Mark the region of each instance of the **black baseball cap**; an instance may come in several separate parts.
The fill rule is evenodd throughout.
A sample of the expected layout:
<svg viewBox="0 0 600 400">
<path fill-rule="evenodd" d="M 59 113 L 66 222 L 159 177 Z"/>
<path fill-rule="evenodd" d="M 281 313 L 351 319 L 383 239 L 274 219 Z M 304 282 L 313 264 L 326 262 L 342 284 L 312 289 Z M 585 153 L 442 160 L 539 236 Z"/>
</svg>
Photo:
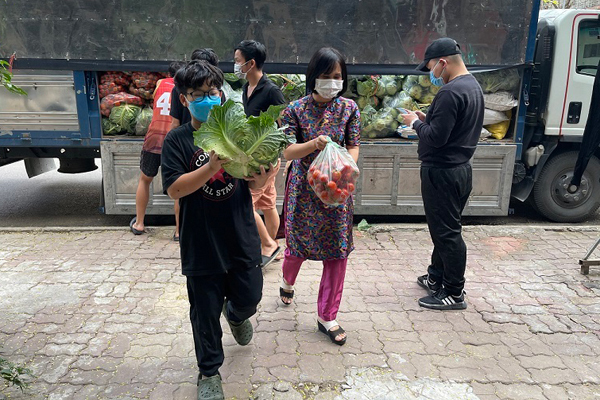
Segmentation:
<svg viewBox="0 0 600 400">
<path fill-rule="evenodd" d="M 416 69 L 424 72 L 428 72 L 427 63 L 431 60 L 437 58 L 458 54 L 462 54 L 460 48 L 459 44 L 453 39 L 449 38 L 441 38 L 432 42 L 427 48 L 425 52 L 424 60 Z"/>
</svg>

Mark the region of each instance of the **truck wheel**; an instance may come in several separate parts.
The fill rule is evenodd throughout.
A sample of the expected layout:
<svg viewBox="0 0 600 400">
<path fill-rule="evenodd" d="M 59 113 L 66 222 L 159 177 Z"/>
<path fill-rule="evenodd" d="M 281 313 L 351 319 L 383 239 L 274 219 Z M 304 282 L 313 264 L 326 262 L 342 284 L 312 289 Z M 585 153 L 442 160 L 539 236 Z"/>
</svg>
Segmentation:
<svg viewBox="0 0 600 400">
<path fill-rule="evenodd" d="M 569 151 L 558 155 L 552 158 L 545 164 L 533 189 L 534 202 L 537 209 L 544 217 L 556 222 L 581 222 L 591 217 L 596 211 L 600 205 L 600 161 L 593 155 L 582 178 L 581 185 L 575 193 L 571 194 L 567 189 L 572 177 L 575 164 L 578 155 L 577 151 Z"/>
</svg>

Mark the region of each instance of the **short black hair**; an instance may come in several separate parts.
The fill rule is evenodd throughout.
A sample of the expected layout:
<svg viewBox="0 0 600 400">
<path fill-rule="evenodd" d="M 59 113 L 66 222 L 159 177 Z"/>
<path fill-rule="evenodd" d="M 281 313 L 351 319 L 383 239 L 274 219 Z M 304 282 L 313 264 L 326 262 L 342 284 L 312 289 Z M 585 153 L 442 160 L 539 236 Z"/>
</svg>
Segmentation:
<svg viewBox="0 0 600 400">
<path fill-rule="evenodd" d="M 178 91 L 183 94 L 186 94 L 188 89 L 197 89 L 201 87 L 206 83 L 211 86 L 221 89 L 223 82 L 223 72 L 218 68 L 204 60 L 198 60 L 189 62 L 185 67 L 178 70 L 174 78 L 175 85 Z"/>
<path fill-rule="evenodd" d="M 218 67 L 219 59 L 217 55 L 212 48 L 200 48 L 202 49 L 197 49 L 192 52 L 191 59 L 192 61 L 197 60 L 203 60 L 216 67 Z"/>
<path fill-rule="evenodd" d="M 312 57 L 308 65 L 306 77 L 306 86 L 307 94 L 311 93 L 315 90 L 316 80 L 322 74 L 327 74 L 332 72 L 337 64 L 339 64 L 341 69 L 343 82 L 343 88 L 336 97 L 338 97 L 347 91 L 348 84 L 346 64 L 344 57 L 339 51 L 331 47 L 324 47 L 317 51 Z"/>
<path fill-rule="evenodd" d="M 244 40 L 235 47 L 234 51 L 239 50 L 242 54 L 247 62 L 251 60 L 255 60 L 257 69 L 262 69 L 267 57 L 266 51 L 266 47 L 261 43 L 257 41 L 253 40 Z"/>
<path fill-rule="evenodd" d="M 174 77 L 178 70 L 182 68 L 186 65 L 186 63 L 182 61 L 174 61 L 172 62 L 171 62 L 168 69 L 168 73 L 170 77 Z"/>
</svg>

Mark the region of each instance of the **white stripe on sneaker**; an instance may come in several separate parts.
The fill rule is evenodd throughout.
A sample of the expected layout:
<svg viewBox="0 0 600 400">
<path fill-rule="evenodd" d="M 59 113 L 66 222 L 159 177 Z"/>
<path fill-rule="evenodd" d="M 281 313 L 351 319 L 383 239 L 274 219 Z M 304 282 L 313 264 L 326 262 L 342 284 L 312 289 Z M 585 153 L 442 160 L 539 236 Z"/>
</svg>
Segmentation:
<svg viewBox="0 0 600 400">
<path fill-rule="evenodd" d="M 456 303 L 456 301 L 450 296 L 449 296 L 442 299 L 440 300 L 446 305 L 452 305 Z"/>
</svg>

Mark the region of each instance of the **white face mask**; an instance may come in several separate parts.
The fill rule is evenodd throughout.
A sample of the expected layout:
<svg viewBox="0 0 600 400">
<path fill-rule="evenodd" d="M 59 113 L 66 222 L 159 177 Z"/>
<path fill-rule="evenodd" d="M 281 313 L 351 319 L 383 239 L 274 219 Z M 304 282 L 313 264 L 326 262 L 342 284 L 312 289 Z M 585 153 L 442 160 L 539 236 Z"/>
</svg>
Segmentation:
<svg viewBox="0 0 600 400">
<path fill-rule="evenodd" d="M 234 64 L 234 74 L 240 79 L 246 79 L 247 73 L 253 68 L 251 68 L 246 72 L 242 72 L 242 67 L 251 61 L 252 60 L 250 60 L 243 64 Z"/>
<path fill-rule="evenodd" d="M 344 81 L 339 79 L 316 79 L 315 90 L 321 97 L 328 99 L 332 99 L 339 94 L 339 92 L 343 89 L 343 85 Z"/>
</svg>

